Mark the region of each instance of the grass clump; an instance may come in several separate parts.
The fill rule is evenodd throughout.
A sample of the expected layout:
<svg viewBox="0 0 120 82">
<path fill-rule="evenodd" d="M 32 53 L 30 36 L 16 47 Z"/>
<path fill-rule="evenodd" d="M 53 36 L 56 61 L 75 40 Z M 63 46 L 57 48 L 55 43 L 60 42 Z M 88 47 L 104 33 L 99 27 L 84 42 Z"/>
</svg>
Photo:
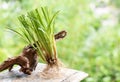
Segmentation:
<svg viewBox="0 0 120 82">
<path fill-rule="evenodd" d="M 56 17 L 59 12 L 60 11 L 58 11 L 53 14 L 49 11 L 47 7 L 41 7 L 40 9 L 36 9 L 29 12 L 25 15 L 22 15 L 18 17 L 19 20 L 22 25 L 22 28 L 21 26 L 20 31 L 12 30 L 18 34 L 26 41 L 30 44 L 34 46 L 34 48 L 36 48 L 39 55 L 42 59 L 43 61 L 47 63 L 47 67 L 43 70 L 42 76 L 49 77 L 47 78 L 56 76 L 57 73 L 58 75 L 58 66 L 59 68 L 57 56 L 56 45 L 54 36 L 55 20 Z"/>
<path fill-rule="evenodd" d="M 17 32 L 16 30 L 16 32 L 22 36 L 27 42 L 35 47 L 38 51 L 39 56 L 41 57 L 43 61 L 44 61 L 48 64 L 52 65 L 53 62 L 54 64 L 56 59 L 57 60 L 56 46 L 54 36 L 55 20 L 55 18 L 58 13 L 59 12 L 57 12 L 52 15 L 51 14 L 48 10 L 47 7 L 41 7 L 39 11 L 39 9 L 36 9 L 27 13 L 26 15 L 22 15 L 18 17 L 19 20 L 23 26 L 24 27 L 19 28 L 21 29 L 21 32 Z M 32 44 L 34 43 L 35 45 Z"/>
</svg>

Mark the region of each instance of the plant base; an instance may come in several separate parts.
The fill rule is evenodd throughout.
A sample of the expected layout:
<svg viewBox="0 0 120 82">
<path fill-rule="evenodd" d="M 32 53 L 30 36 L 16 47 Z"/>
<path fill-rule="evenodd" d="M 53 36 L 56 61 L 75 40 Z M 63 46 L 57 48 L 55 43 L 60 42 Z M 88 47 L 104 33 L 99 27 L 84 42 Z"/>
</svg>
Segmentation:
<svg viewBox="0 0 120 82">
<path fill-rule="evenodd" d="M 40 77 L 46 79 L 56 78 L 60 78 L 64 76 L 61 70 L 61 67 L 54 65 L 53 66 L 47 65 L 47 67 L 41 72 L 40 73 Z"/>
<path fill-rule="evenodd" d="M 62 62 L 61 62 L 57 60 L 55 63 L 50 65 L 50 64 L 47 65 L 45 69 L 41 72 L 40 73 L 40 77 L 46 79 L 50 79 L 53 78 L 51 79 L 56 78 L 60 78 L 64 76 L 64 74 L 61 69 L 62 66 L 63 68 L 63 66 Z"/>
</svg>

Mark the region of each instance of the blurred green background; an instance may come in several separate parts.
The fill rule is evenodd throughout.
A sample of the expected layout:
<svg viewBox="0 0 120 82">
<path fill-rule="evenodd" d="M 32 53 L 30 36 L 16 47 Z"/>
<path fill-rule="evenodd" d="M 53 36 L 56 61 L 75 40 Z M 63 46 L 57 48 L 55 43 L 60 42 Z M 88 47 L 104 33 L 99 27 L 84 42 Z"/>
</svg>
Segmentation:
<svg viewBox="0 0 120 82">
<path fill-rule="evenodd" d="M 32 10 L 33 9 L 38 8 L 41 6 L 47 6 L 54 11 L 60 10 L 60 13 L 57 18 L 56 23 L 56 29 L 55 31 L 56 33 L 62 30 L 67 30 L 68 34 L 66 38 L 62 40 L 57 42 L 57 50 L 60 60 L 68 67 L 86 72 L 89 74 L 89 77 L 83 81 L 81 82 L 120 82 L 120 0 L 0 0 L 0 62 L 2 62 L 9 57 L 12 57 L 18 55 L 26 44 L 18 35 L 6 29 L 8 27 L 15 28 L 20 27 L 17 18 L 19 15 L 24 14 L 28 11 Z"/>
</svg>

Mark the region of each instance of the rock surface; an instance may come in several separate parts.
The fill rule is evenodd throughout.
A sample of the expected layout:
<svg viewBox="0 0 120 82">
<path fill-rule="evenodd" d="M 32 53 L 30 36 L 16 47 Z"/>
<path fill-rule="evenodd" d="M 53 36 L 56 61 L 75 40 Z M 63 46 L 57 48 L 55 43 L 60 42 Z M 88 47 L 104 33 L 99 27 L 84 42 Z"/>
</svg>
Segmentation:
<svg viewBox="0 0 120 82">
<path fill-rule="evenodd" d="M 40 77 L 40 72 L 42 72 L 42 71 L 45 67 L 47 65 L 39 63 L 37 66 L 36 70 L 34 71 L 33 72 L 31 75 L 27 75 L 20 72 L 19 71 L 19 67 L 14 67 L 12 71 L 13 72 L 8 72 L 7 70 L 3 72 L 0 73 L 0 82 L 79 82 L 84 79 L 88 76 L 88 74 L 84 72 L 71 69 L 65 68 L 60 68 L 63 76 L 56 78 L 49 79 L 45 79 Z"/>
</svg>

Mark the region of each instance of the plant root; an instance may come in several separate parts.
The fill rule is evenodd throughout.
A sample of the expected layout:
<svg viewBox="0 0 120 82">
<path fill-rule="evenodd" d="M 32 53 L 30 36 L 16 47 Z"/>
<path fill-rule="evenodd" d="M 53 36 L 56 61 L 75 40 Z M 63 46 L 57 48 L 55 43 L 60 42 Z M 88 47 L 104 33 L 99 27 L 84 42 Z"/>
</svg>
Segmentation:
<svg viewBox="0 0 120 82">
<path fill-rule="evenodd" d="M 20 67 L 20 72 L 22 72 L 26 74 L 30 75 L 33 70 L 35 70 L 37 63 L 37 54 L 35 49 L 30 45 L 26 46 L 28 47 L 25 47 L 20 55 L 20 56 L 15 57 L 11 58 L 9 58 L 0 65 L 0 72 L 7 69 L 8 69 L 10 72 L 15 64 L 16 64 L 20 66 L 21 68 Z"/>
<path fill-rule="evenodd" d="M 46 79 L 56 78 L 60 78 L 64 75 L 63 74 L 61 70 L 62 65 L 60 61 L 56 60 L 56 61 L 53 62 L 55 63 L 47 64 L 47 65 L 45 69 L 41 72 L 40 73 L 40 77 Z"/>
</svg>

